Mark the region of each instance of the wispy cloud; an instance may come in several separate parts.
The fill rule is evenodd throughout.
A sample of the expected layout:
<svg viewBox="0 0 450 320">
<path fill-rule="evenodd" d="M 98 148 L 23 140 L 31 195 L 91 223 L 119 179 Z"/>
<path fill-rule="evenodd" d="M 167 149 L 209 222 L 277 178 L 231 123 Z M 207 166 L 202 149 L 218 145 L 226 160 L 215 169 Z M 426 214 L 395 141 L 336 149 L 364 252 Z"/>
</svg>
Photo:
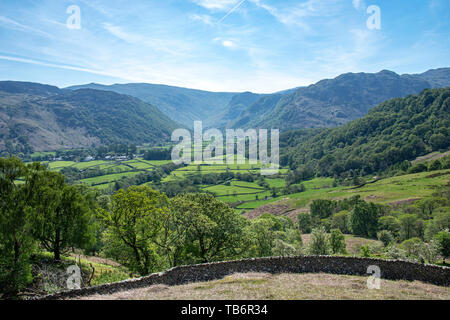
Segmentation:
<svg viewBox="0 0 450 320">
<path fill-rule="evenodd" d="M 303 28 L 303 30 L 310 31 L 311 28 L 307 21 L 307 18 L 316 17 L 324 17 L 336 15 L 342 5 L 336 0 L 309 0 L 293 5 L 285 6 L 281 5 L 276 7 L 272 5 L 268 5 L 264 0 L 248 0 L 253 3 L 258 7 L 265 10 L 280 22 L 286 25 L 291 25 Z"/>
<path fill-rule="evenodd" d="M 185 41 L 177 40 L 172 40 L 153 38 L 147 37 L 135 32 L 129 32 L 123 29 L 122 27 L 114 25 L 110 23 L 103 23 L 103 28 L 109 32 L 113 36 L 132 45 L 141 46 L 145 46 L 151 48 L 152 50 L 164 52 L 176 56 L 185 54 L 189 49 L 189 45 Z"/>
<path fill-rule="evenodd" d="M 23 24 L 4 16 L 0 16 L 0 25 L 9 29 L 10 29 L 23 32 L 50 38 L 52 37 L 49 33 L 41 31 L 33 27 Z"/>
<path fill-rule="evenodd" d="M 194 21 L 200 21 L 207 25 L 213 26 L 214 24 L 215 26 L 214 18 L 209 15 L 204 15 L 192 14 L 191 16 L 190 14 L 190 19 Z"/>
<path fill-rule="evenodd" d="M 0 60 L 3 60 L 17 62 L 48 67 L 61 69 L 75 71 L 83 72 L 100 75 L 113 77 L 127 79 L 131 81 L 136 81 L 140 79 L 132 77 L 122 74 L 115 74 L 110 72 L 99 70 L 92 69 L 83 67 L 60 64 L 45 62 L 33 59 L 24 58 L 2 55 L 0 55 Z"/>
</svg>

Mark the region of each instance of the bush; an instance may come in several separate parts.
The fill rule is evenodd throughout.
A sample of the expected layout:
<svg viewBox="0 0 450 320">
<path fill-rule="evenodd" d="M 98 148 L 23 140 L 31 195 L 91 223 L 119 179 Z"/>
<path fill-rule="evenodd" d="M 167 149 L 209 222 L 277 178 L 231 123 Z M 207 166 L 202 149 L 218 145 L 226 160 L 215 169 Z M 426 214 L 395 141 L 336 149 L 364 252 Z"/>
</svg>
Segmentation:
<svg viewBox="0 0 450 320">
<path fill-rule="evenodd" d="M 305 234 L 306 233 L 311 233 L 312 223 L 311 215 L 308 213 L 300 213 L 298 216 L 298 226 L 301 232 Z"/>
<path fill-rule="evenodd" d="M 428 169 L 426 165 L 422 163 L 419 163 L 409 168 L 407 172 L 411 174 L 423 172 L 426 172 Z"/>
<path fill-rule="evenodd" d="M 340 254 L 345 254 L 347 253 L 346 249 L 346 245 L 345 238 L 341 231 L 338 229 L 333 229 L 332 231 L 331 229 L 330 243 L 331 249 L 333 253 L 333 254 L 337 254 L 342 253 Z"/>
<path fill-rule="evenodd" d="M 346 234 L 350 233 L 350 231 L 348 227 L 348 224 L 350 213 L 349 211 L 340 211 L 332 216 L 331 221 L 331 228 L 338 229 L 343 233 Z"/>
<path fill-rule="evenodd" d="M 309 246 L 309 250 L 310 254 L 317 255 L 329 255 L 330 253 L 330 247 L 328 234 L 326 232 L 325 228 L 321 226 L 312 230 L 311 236 L 311 240 Z"/>
<path fill-rule="evenodd" d="M 438 242 L 434 240 L 432 240 L 428 243 L 422 243 L 416 244 L 417 250 L 419 257 L 422 262 L 434 263 L 437 261 L 440 251 L 440 247 Z"/>
<path fill-rule="evenodd" d="M 441 257 L 442 255 L 444 262 L 447 257 L 450 257 L 450 234 L 449 230 L 444 230 L 436 234 L 434 238 L 437 242 L 439 246 Z"/>
<path fill-rule="evenodd" d="M 386 247 L 391 243 L 394 241 L 394 237 L 390 231 L 386 230 L 382 230 L 377 234 L 378 240 L 379 240 L 384 243 L 382 244 Z"/>
<path fill-rule="evenodd" d="M 280 239 L 276 239 L 274 243 L 274 247 L 272 250 L 272 254 L 275 256 L 295 256 L 297 253 L 297 249 L 292 245 L 285 242 Z"/>
<path fill-rule="evenodd" d="M 360 254 L 359 252 L 360 257 L 367 258 L 371 257 L 371 250 L 369 245 L 367 244 L 368 245 L 361 246 L 360 249 Z"/>
<path fill-rule="evenodd" d="M 408 256 L 417 257 L 419 256 L 418 251 L 418 246 L 415 245 L 423 243 L 422 242 L 422 240 L 420 238 L 414 237 L 416 238 L 413 238 L 403 241 L 400 246 L 406 251 L 406 253 Z"/>
<path fill-rule="evenodd" d="M 392 244 L 388 246 L 386 252 L 385 250 L 385 254 L 388 258 L 393 259 L 407 260 L 407 255 L 406 251 L 399 246 L 394 244 Z"/>
</svg>

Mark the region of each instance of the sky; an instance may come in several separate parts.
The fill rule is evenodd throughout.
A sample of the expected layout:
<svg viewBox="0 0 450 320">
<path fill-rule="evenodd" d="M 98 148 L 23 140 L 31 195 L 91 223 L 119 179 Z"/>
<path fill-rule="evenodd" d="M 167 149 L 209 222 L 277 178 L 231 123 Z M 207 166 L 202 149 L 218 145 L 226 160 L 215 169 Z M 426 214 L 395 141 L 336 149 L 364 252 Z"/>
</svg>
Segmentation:
<svg viewBox="0 0 450 320">
<path fill-rule="evenodd" d="M 104 84 L 140 82 L 163 84 L 214 91 L 269 93 L 314 83 L 325 78 L 333 78 L 346 72 L 376 72 L 386 69 L 400 73 L 420 73 L 430 69 L 450 66 L 450 1 L 446 0 L 135 0 L 0 0 L 0 80 L 30 81 L 55 85 L 59 87 L 96 82 Z"/>
</svg>

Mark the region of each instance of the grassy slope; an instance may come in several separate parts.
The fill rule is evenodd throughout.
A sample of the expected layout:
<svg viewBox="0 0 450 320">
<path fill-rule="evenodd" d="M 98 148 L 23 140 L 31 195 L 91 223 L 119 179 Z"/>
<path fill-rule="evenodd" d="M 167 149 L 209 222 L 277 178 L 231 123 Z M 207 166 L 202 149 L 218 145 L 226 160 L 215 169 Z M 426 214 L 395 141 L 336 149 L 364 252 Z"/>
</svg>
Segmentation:
<svg viewBox="0 0 450 320">
<path fill-rule="evenodd" d="M 395 281 L 382 280 L 380 290 L 371 290 L 367 288 L 367 277 L 323 274 L 279 274 L 275 275 L 255 273 L 229 275 L 221 280 L 188 284 L 177 286 L 155 285 L 140 289 L 120 292 L 109 295 L 95 295 L 82 298 L 84 299 L 95 300 L 99 299 L 160 300 L 177 300 L 181 299 L 198 300 L 296 300 L 312 299 L 316 300 L 339 299 L 353 299 L 357 300 L 368 299 L 435 299 L 450 300 L 450 288 L 436 286 L 419 282 Z"/>
<path fill-rule="evenodd" d="M 306 192 L 279 197 L 264 201 L 260 201 L 239 206 L 238 208 L 256 208 L 262 205 L 275 202 L 280 200 L 289 201 L 293 208 L 306 208 L 312 200 L 319 199 L 341 199 L 350 197 L 358 194 L 366 200 L 385 204 L 389 204 L 418 199 L 430 196 L 440 187 L 450 182 L 450 170 L 438 170 L 440 171 L 426 172 L 393 177 L 381 180 L 371 184 L 367 184 L 360 188 L 356 188 L 340 186 L 334 188 L 328 186 L 332 185 L 332 179 L 326 178 L 320 178 L 305 182 Z"/>
</svg>

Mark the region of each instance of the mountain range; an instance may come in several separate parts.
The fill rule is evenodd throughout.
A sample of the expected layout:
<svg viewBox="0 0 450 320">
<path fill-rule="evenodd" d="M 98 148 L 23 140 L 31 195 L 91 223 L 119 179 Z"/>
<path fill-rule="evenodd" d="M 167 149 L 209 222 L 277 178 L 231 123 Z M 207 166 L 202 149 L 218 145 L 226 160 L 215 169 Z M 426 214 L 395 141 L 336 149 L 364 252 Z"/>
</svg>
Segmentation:
<svg viewBox="0 0 450 320">
<path fill-rule="evenodd" d="M 300 87 L 271 94 L 215 92 L 152 84 L 117 84 L 109 86 L 97 84 L 80 85 L 62 89 L 52 86 L 34 83 L 9 81 L 0 82 L 0 153 L 29 153 L 33 151 L 46 151 L 67 148 L 87 147 L 117 143 L 152 144 L 167 143 L 173 130 L 180 127 L 193 128 L 193 120 L 204 120 L 204 127 L 229 128 L 277 128 L 285 132 L 292 129 L 334 127 L 365 116 L 370 109 L 387 100 L 420 93 L 426 88 L 450 87 L 450 68 L 430 70 L 421 74 L 401 75 L 385 70 L 378 73 L 347 73 L 332 79 L 327 79 L 306 87 Z"/>
<path fill-rule="evenodd" d="M 118 93 L 130 95 L 157 106 L 164 114 L 192 129 L 194 120 L 203 120 L 205 127 L 230 128 L 278 128 L 283 131 L 300 128 L 333 127 L 361 117 L 367 114 L 368 110 L 385 101 L 391 99 L 419 93 L 426 88 L 436 88 L 450 86 L 450 68 L 442 68 L 428 71 L 422 74 L 400 75 L 386 69 L 378 73 L 349 73 L 341 75 L 333 79 L 327 79 L 306 87 L 301 87 L 271 94 L 258 94 L 249 92 L 239 93 L 216 93 L 183 88 L 148 84 L 117 84 L 109 86 L 93 84 L 71 87 L 67 89 L 89 88 L 113 91 Z"/>
</svg>

